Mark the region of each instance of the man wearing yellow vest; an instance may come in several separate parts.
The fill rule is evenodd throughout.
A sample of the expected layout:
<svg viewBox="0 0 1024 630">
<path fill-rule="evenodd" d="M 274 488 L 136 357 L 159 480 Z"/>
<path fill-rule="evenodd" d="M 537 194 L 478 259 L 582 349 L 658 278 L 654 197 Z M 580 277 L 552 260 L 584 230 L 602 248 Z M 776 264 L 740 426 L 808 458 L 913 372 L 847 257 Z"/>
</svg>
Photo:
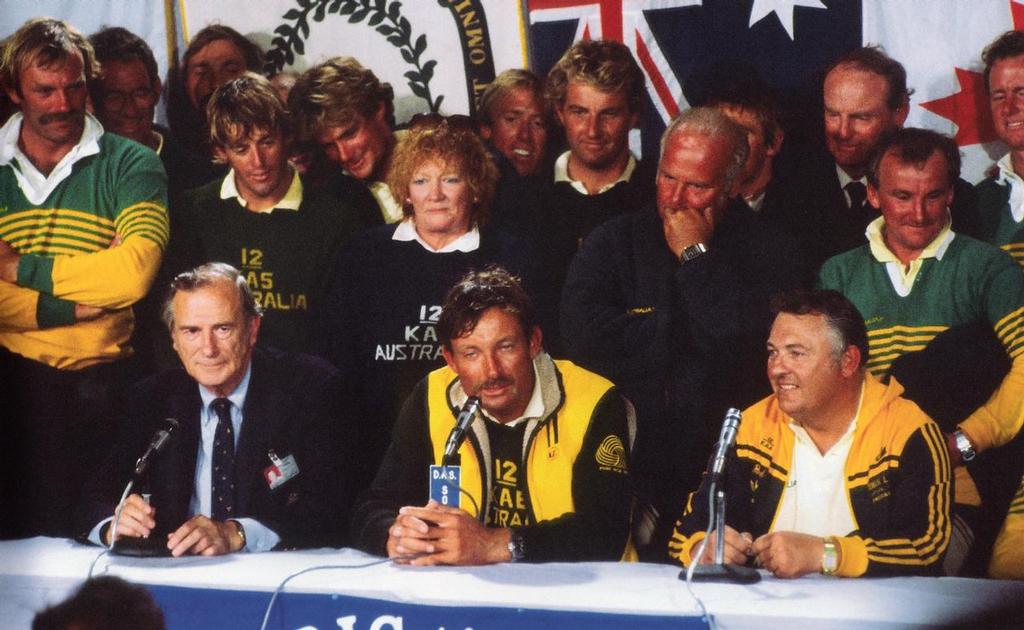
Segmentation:
<svg viewBox="0 0 1024 630">
<path fill-rule="evenodd" d="M 611 382 L 567 361 L 555 361 L 542 350 L 542 337 L 531 302 L 515 278 L 500 268 L 468 273 L 447 295 L 437 327 L 447 366 L 429 373 L 406 401 L 395 427 L 392 442 L 372 485 L 358 501 L 352 525 L 352 540 L 363 550 L 416 565 L 474 565 L 514 561 L 612 560 L 633 556 L 629 541 L 631 498 L 628 460 L 632 411 Z M 452 483 L 447 490 L 459 498 L 460 508 L 428 500 L 430 466 L 442 463 L 446 442 L 459 413 L 471 395 L 480 398 L 480 408 L 458 450 L 460 466 L 458 489 Z"/>
</svg>

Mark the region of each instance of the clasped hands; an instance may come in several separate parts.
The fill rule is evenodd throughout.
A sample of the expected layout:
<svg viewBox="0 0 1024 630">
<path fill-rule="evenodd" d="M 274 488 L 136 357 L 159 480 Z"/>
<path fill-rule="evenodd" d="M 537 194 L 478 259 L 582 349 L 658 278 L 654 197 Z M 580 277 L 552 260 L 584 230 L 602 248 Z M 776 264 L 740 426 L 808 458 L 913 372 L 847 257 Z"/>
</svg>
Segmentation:
<svg viewBox="0 0 1024 630">
<path fill-rule="evenodd" d="M 433 500 L 422 507 L 407 506 L 400 509 L 398 515 L 388 531 L 387 554 L 397 562 L 419 566 L 446 565 L 481 565 L 508 561 L 512 558 L 507 547 L 512 532 L 505 528 L 490 528 L 462 509 L 441 505 Z"/>
<path fill-rule="evenodd" d="M 175 557 L 187 554 L 209 556 L 222 555 L 238 551 L 242 548 L 243 539 L 240 533 L 238 524 L 233 521 L 215 521 L 203 515 L 195 515 L 167 536 L 167 547 Z M 117 525 L 116 537 L 148 537 L 156 525 L 156 509 L 148 503 L 138 494 L 132 494 L 126 500 Z M 107 530 L 105 543 L 109 545 L 113 526 Z"/>
<path fill-rule="evenodd" d="M 724 562 L 728 564 L 744 565 L 751 557 L 755 558 L 758 564 L 781 578 L 794 578 L 821 571 L 824 552 L 824 539 L 806 534 L 786 531 L 765 534 L 755 539 L 747 532 L 740 533 L 726 525 L 724 540 Z M 714 562 L 714 553 L 718 532 L 711 532 L 699 563 L 710 564 Z"/>
</svg>

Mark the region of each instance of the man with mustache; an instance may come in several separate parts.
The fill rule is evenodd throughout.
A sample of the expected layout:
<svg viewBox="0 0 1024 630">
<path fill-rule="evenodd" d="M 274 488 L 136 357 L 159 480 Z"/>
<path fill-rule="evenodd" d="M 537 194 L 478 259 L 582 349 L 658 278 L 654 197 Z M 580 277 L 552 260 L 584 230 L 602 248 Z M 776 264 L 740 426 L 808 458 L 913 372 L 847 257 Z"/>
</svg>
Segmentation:
<svg viewBox="0 0 1024 630">
<path fill-rule="evenodd" d="M 0 379 L 4 384 L 0 405 L 4 410 L 3 432 L 11 473 L 3 475 L 0 537 L 70 534 L 71 506 L 102 448 L 110 402 L 131 372 L 128 363 L 133 322 L 132 305 L 146 294 L 160 264 L 168 237 L 166 174 L 156 154 L 136 143 L 107 132 L 86 110 L 87 82 L 95 79 L 99 70 L 91 45 L 77 30 L 62 21 L 39 17 L 24 24 L 8 41 L 0 58 L 0 84 L 20 110 L 0 130 Z"/>
<path fill-rule="evenodd" d="M 217 88 L 207 105 L 210 141 L 216 159 L 231 167 L 226 177 L 186 193 L 176 211 L 176 230 L 168 260 L 172 272 L 179 272 L 210 260 L 226 262 L 242 270 L 263 312 L 260 342 L 293 352 L 310 352 L 315 348 L 310 313 L 320 308 L 328 276 L 322 271 L 329 266 L 348 237 L 363 226 L 357 224 L 345 201 L 316 186 L 308 186 L 287 160 L 293 143 L 292 122 L 277 92 L 267 79 L 250 72 Z"/>
<path fill-rule="evenodd" d="M 394 430 L 392 443 L 370 489 L 358 501 L 351 532 L 354 544 L 366 551 L 415 565 L 472 565 L 522 561 L 616 560 L 633 557 L 629 536 L 632 497 L 629 470 L 633 412 L 612 383 L 567 361 L 553 360 L 542 348 L 542 336 L 532 303 L 515 278 L 499 267 L 467 274 L 447 295 L 437 328 L 447 366 L 430 373 L 406 401 Z M 449 432 L 471 396 L 478 397 L 480 406 L 459 449 L 461 488 L 443 487 L 460 502 L 458 507 L 426 499 L 429 465 L 442 463 Z"/>
</svg>

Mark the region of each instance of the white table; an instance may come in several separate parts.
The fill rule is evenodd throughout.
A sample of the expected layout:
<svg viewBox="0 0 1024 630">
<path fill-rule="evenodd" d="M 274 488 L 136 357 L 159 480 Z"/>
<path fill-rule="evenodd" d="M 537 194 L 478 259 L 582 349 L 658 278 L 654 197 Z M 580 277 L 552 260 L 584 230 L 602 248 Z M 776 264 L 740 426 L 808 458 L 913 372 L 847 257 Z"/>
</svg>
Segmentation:
<svg viewBox="0 0 1024 630">
<path fill-rule="evenodd" d="M 293 614 L 305 606 L 320 607 L 320 622 L 274 627 L 367 628 L 381 615 L 402 616 L 402 629 L 433 627 L 439 618 L 448 630 L 474 623 L 474 630 L 503 627 L 576 625 L 599 626 L 605 615 L 629 615 L 628 626 L 684 627 L 699 621 L 700 611 L 674 567 L 648 564 L 605 563 L 560 563 L 539 565 L 505 565 L 471 568 L 418 568 L 381 564 L 365 568 L 327 569 L 299 576 L 286 586 L 282 607 Z M 934 627 L 959 619 L 967 622 L 1001 606 L 1016 605 L 1016 626 L 1024 628 L 1024 583 L 946 578 L 843 579 L 808 576 L 798 580 L 778 580 L 766 574 L 762 582 L 751 586 L 699 584 L 693 586 L 720 628 L 821 628 Z M 298 552 L 230 555 L 218 558 L 138 559 L 106 556 L 97 561 L 95 574 L 109 573 L 150 586 L 164 607 L 170 627 L 223 626 L 224 620 L 208 622 L 202 614 L 210 608 L 210 592 L 221 602 L 233 598 L 249 612 L 229 617 L 241 627 L 258 627 L 271 592 L 290 574 L 318 565 L 362 565 L 377 559 L 352 550 L 323 549 Z M 64 598 L 82 581 L 101 550 L 62 539 L 38 538 L 0 543 L 0 628 L 27 628 L 35 611 Z M 470 608 L 485 609 L 488 614 L 470 615 Z M 613 625 L 623 625 L 623 619 L 612 616 Z M 285 615 L 289 624 L 302 615 Z M 590 617 L 573 618 L 577 613 L 590 613 Z M 332 624 L 323 623 L 325 609 Z"/>
</svg>

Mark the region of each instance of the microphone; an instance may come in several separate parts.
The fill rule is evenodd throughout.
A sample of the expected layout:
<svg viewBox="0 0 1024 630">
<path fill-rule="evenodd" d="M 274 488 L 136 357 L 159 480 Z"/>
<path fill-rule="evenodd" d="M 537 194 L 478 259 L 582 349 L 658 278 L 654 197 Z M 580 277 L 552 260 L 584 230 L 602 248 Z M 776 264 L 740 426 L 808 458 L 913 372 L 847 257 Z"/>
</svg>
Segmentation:
<svg viewBox="0 0 1024 630">
<path fill-rule="evenodd" d="M 457 418 L 456 423 L 449 435 L 446 442 L 444 453 L 442 460 L 442 466 L 452 465 L 457 456 L 457 452 L 462 443 L 471 424 L 480 407 L 480 399 L 476 396 L 470 396 L 461 410 Z"/>
<path fill-rule="evenodd" d="M 164 449 L 180 426 L 179 421 L 173 418 L 167 418 L 164 420 L 165 426 L 158 431 L 151 440 L 147 449 L 141 457 L 137 460 L 133 474 L 133 478 L 139 478 L 147 469 L 151 462 L 156 456 L 160 452 Z"/>
<path fill-rule="evenodd" d="M 735 408 L 729 408 L 726 413 L 714 455 L 712 460 L 711 471 L 711 482 L 716 482 L 720 479 L 725 466 L 725 462 L 729 449 L 736 440 L 737 432 L 741 419 L 741 411 Z"/>
</svg>

